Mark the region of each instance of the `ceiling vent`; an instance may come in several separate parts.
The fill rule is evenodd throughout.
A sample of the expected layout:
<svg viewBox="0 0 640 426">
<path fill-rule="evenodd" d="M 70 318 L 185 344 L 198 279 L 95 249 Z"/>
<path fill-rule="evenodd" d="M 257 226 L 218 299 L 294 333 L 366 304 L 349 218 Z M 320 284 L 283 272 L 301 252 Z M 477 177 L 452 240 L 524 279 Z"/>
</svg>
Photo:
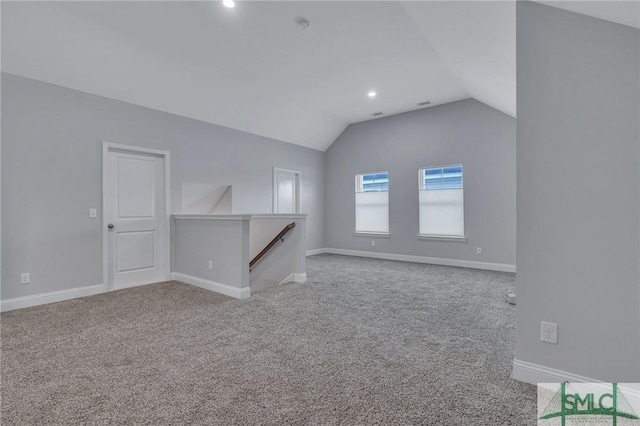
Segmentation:
<svg viewBox="0 0 640 426">
<path fill-rule="evenodd" d="M 423 101 L 425 102 L 421 102 L 416 105 L 420 106 L 426 106 L 432 104 L 428 101 Z"/>
<path fill-rule="evenodd" d="M 380 116 L 384 114 L 381 112 L 376 112 L 370 115 L 375 116 Z"/>
</svg>

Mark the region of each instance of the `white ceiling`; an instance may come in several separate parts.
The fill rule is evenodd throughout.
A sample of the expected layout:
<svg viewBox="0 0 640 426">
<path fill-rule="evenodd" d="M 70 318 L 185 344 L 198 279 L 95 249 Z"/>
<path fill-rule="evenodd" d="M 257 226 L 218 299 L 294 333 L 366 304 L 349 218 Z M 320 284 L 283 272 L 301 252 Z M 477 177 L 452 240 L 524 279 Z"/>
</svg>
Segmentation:
<svg viewBox="0 0 640 426">
<path fill-rule="evenodd" d="M 324 151 L 349 124 L 374 118 L 370 114 L 380 111 L 387 115 L 418 109 L 417 103 L 427 100 L 435 105 L 472 97 L 515 117 L 515 3 L 511 1 L 483 2 L 284 1 L 238 1 L 235 9 L 224 8 L 220 2 L 2 2 L 2 70 L 11 73 Z M 301 17 L 310 21 L 311 27 L 303 32 L 296 24 Z M 366 95 L 372 89 L 379 95 L 371 100 Z"/>
<path fill-rule="evenodd" d="M 640 0 L 624 0 L 620 1 L 610 0 L 605 0 L 599 1 L 595 0 L 579 1 L 573 0 L 559 1 L 555 0 L 551 1 L 536 0 L 536 2 L 550 6 L 581 14 L 590 16 L 633 27 L 640 28 Z"/>
</svg>

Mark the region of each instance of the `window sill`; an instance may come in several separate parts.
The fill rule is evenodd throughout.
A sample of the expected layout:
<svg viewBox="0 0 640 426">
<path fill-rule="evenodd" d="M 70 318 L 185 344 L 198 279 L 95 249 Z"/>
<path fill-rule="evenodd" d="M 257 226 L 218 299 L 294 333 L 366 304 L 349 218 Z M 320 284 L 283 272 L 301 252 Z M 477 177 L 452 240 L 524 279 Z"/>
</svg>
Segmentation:
<svg viewBox="0 0 640 426">
<path fill-rule="evenodd" d="M 419 240 L 445 241 L 454 242 L 466 242 L 467 240 L 466 236 L 444 236 L 428 235 L 424 235 L 418 234 L 417 236 Z"/>
<path fill-rule="evenodd" d="M 363 232 L 353 232 L 353 236 L 371 237 L 386 238 L 390 238 L 390 233 L 383 233 Z"/>
</svg>

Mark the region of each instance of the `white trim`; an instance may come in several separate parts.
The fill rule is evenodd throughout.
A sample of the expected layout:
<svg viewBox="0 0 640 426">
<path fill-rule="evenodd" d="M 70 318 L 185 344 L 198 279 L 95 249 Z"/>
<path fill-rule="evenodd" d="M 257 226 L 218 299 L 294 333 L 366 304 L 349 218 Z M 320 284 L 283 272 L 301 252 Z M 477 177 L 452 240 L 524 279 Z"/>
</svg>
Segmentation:
<svg viewBox="0 0 640 426">
<path fill-rule="evenodd" d="M 385 233 L 365 232 L 361 231 L 354 231 L 352 236 L 361 237 L 366 237 L 387 238 L 391 238 L 391 236 L 389 232 Z"/>
<path fill-rule="evenodd" d="M 308 215 L 306 214 L 247 214 L 225 215 L 220 215 L 210 214 L 206 215 L 196 214 L 174 214 L 172 218 L 180 220 L 209 220 L 232 221 L 239 221 L 255 219 L 306 219 Z"/>
<path fill-rule="evenodd" d="M 285 279 L 281 281 L 279 285 L 282 285 L 288 283 L 295 282 L 294 279 L 294 273 L 290 273 Z"/>
<path fill-rule="evenodd" d="M 362 257 L 401 261 L 430 264 L 459 267 L 506 272 L 516 272 L 516 265 L 482 262 L 453 259 L 437 258 L 420 256 L 385 253 L 351 250 L 342 249 L 326 248 L 323 253 L 337 254 L 341 255 Z"/>
<path fill-rule="evenodd" d="M 292 273 L 287 276 L 280 284 L 280 285 L 293 282 L 298 283 L 305 283 L 307 280 L 307 274 L 305 273 Z"/>
<path fill-rule="evenodd" d="M 305 253 L 306 256 L 310 256 L 322 254 L 326 253 L 326 250 L 328 249 L 320 248 L 319 249 L 315 249 L 307 250 Z"/>
<path fill-rule="evenodd" d="M 582 376 L 576 375 L 575 374 L 527 362 L 514 359 L 513 364 L 512 377 L 516 380 L 532 384 L 545 383 L 557 383 L 566 381 L 578 383 L 593 383 L 598 381 Z"/>
<path fill-rule="evenodd" d="M 567 381 L 570 383 L 606 383 L 599 380 L 539 365 L 519 360 L 514 358 L 513 365 L 512 376 L 515 380 L 545 387 L 543 384 L 559 383 Z M 640 388 L 634 388 L 621 384 L 619 388 L 627 397 L 635 400 L 636 404 L 640 403 Z"/>
<path fill-rule="evenodd" d="M 102 181 L 103 179 L 102 192 L 103 209 L 102 214 L 103 242 L 103 282 L 105 287 L 105 291 L 112 290 L 109 278 L 109 260 L 107 218 L 108 214 L 107 209 L 108 205 L 107 200 L 107 182 L 105 178 L 105 172 L 107 167 L 108 157 L 109 150 L 120 150 L 135 153 L 156 155 L 163 158 L 165 215 L 162 221 L 163 225 L 163 233 L 164 239 L 162 251 L 163 255 L 163 275 L 166 280 L 170 279 L 171 261 L 171 203 L 170 196 L 171 192 L 170 167 L 170 152 L 156 149 L 113 143 L 104 140 L 103 142 Z"/>
<path fill-rule="evenodd" d="M 294 273 L 293 276 L 293 281 L 297 283 L 305 283 L 307 280 L 307 274 L 305 273 Z"/>
<path fill-rule="evenodd" d="M 1 198 L 2 200 L 1 194 L 1 190 L 2 186 L 1 183 L 1 178 L 0 181 L 0 224 L 2 223 L 1 216 Z M 2 247 L 1 240 L 2 242 L 1 231 L 1 225 L 0 227 L 0 254 L 2 251 Z M 1 290 L 2 286 L 1 273 L 0 274 L 0 300 L 2 291 Z M 0 129 L 1 127 L 1 116 L 2 118 L 1 110 L 1 106 L 0 107 Z M 1 136 L 0 138 L 0 154 L 2 149 Z M 0 271 L 2 271 L 1 260 L 1 255 L 0 258 Z M 1 158 L 1 154 L 0 157 L 0 170 L 1 168 L 1 162 L 2 164 Z M 1 54 L 0 57 L 0 69 L 2 69 L 1 66 Z M 0 307 L 0 312 L 2 311 L 1 308 L 1 304 Z M 0 171 L 0 178 L 1 176 L 1 169 Z M 0 88 L 0 93 L 1 91 L 1 86 Z"/>
<path fill-rule="evenodd" d="M 104 292 L 105 288 L 104 284 L 96 284 L 98 285 L 93 285 L 63 290 L 49 292 L 26 296 L 9 299 L 0 301 L 0 312 L 5 312 L 13 310 L 47 304 L 99 294 Z"/>
<path fill-rule="evenodd" d="M 176 215 L 172 215 L 175 220 L 206 220 L 229 221 L 244 221 L 249 220 L 253 217 L 250 215 L 197 215 L 180 214 Z"/>
<path fill-rule="evenodd" d="M 102 218 L 103 260 L 103 283 L 106 290 L 109 286 L 109 255 L 108 232 L 106 221 L 107 210 L 107 192 L 105 175 L 108 165 L 108 154 L 109 146 L 108 142 L 103 141 L 102 164 Z"/>
<path fill-rule="evenodd" d="M 466 236 L 448 236 L 426 235 L 418 234 L 417 236 L 419 240 L 428 240 L 439 241 L 460 242 L 466 242 L 467 240 Z"/>
<path fill-rule="evenodd" d="M 219 293 L 238 299 L 246 299 L 250 297 L 251 293 L 250 287 L 239 288 L 209 280 L 208 280 L 193 276 L 176 272 L 171 272 L 171 279 L 193 285 L 201 288 Z"/>
<path fill-rule="evenodd" d="M 305 213 L 289 214 L 284 213 L 282 214 L 274 213 L 276 214 L 251 214 L 250 217 L 252 219 L 306 219 L 309 215 Z"/>
<path fill-rule="evenodd" d="M 167 151 L 149 148 L 129 145 L 123 144 L 114 143 L 106 141 L 103 141 L 103 146 L 107 146 L 109 149 L 125 151 L 135 153 L 143 153 L 155 155 L 163 157 L 170 153 Z"/>
</svg>

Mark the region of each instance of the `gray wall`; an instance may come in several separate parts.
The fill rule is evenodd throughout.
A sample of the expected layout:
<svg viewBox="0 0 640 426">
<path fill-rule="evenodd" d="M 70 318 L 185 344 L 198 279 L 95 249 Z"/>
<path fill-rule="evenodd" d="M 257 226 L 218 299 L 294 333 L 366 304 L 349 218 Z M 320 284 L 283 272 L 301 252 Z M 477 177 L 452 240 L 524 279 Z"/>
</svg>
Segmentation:
<svg viewBox="0 0 640 426">
<path fill-rule="evenodd" d="M 517 178 L 517 223 L 518 229 L 516 359 L 604 381 L 640 382 L 639 301 L 639 140 L 638 135 L 639 97 L 639 30 L 529 2 L 517 2 L 517 67 L 518 71 Z M 559 344 L 553 345 L 540 342 L 540 320 L 559 323 Z"/>
<path fill-rule="evenodd" d="M 248 288 L 250 284 L 249 267 L 249 256 L 250 226 L 249 219 L 245 220 L 178 219 L 174 218 L 172 231 L 172 249 L 173 265 L 172 272 L 176 272 L 238 288 Z M 212 270 L 208 269 L 208 261 L 212 261 Z"/>
<path fill-rule="evenodd" d="M 507 264 L 515 265 L 516 196 L 515 191 L 516 124 L 514 119 L 477 101 L 471 99 L 357 124 L 349 126 L 326 153 L 325 174 L 326 178 L 325 247 Z M 455 242 L 418 240 L 418 169 L 422 167 L 454 164 L 464 164 L 465 182 L 465 231 L 468 242 Z M 390 186 L 390 238 L 376 238 L 376 247 L 370 247 L 370 237 L 353 236 L 355 216 L 354 179 L 356 173 L 389 170 Z M 476 255 L 476 247 L 482 247 L 482 255 Z"/>
<path fill-rule="evenodd" d="M 182 182 L 233 184 L 233 213 L 264 213 L 272 207 L 272 170 L 274 166 L 302 171 L 302 211 L 308 214 L 307 249 L 321 248 L 323 239 L 324 153 L 214 125 L 3 73 L 2 78 L 2 299 L 102 283 L 102 141 L 162 149 L 171 151 L 171 197 L 174 212 L 179 212 Z M 20 286 L 20 272 L 31 272 L 31 284 Z M 99 217 L 93 220 L 87 216 L 90 206 L 98 209 Z"/>
</svg>

